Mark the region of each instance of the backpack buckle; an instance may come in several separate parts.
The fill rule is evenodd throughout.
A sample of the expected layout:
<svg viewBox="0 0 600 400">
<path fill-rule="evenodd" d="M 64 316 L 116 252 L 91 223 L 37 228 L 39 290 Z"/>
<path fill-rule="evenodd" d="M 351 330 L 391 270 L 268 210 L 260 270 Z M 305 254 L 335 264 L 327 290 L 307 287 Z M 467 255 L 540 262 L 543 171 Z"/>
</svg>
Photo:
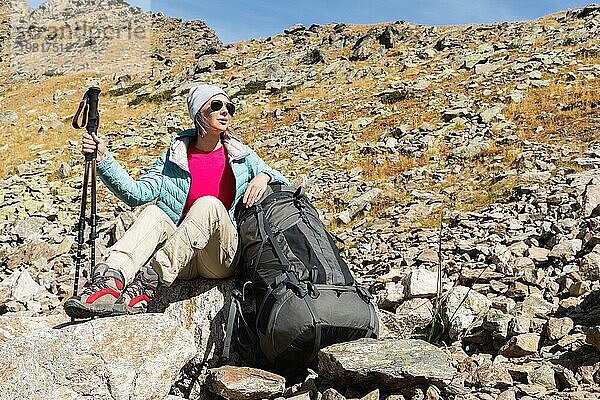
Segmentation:
<svg viewBox="0 0 600 400">
<path fill-rule="evenodd" d="M 313 282 L 308 282 L 307 285 L 307 290 L 308 294 L 312 299 L 316 299 L 320 296 L 320 292 L 316 286 Z"/>
<path fill-rule="evenodd" d="M 373 298 L 374 298 L 372 294 L 365 288 L 362 286 L 355 286 L 356 290 L 359 295 L 366 303 L 370 303 Z"/>
<path fill-rule="evenodd" d="M 232 297 L 238 300 L 242 300 L 243 302 L 244 297 L 242 292 L 239 292 L 241 291 L 237 289 L 233 289 L 232 293 Z M 245 284 L 244 285 L 245 287 Z"/>
<path fill-rule="evenodd" d="M 294 198 L 298 198 L 304 195 L 305 195 L 304 189 L 301 185 L 294 193 Z"/>
<path fill-rule="evenodd" d="M 316 266 L 313 266 L 313 269 L 312 267 L 309 274 L 309 278 L 312 283 L 317 283 L 319 272 Z"/>
<path fill-rule="evenodd" d="M 252 288 L 252 281 L 247 281 L 242 285 L 241 296 L 241 301 L 245 301 L 246 299 L 246 287 L 249 286 Z"/>
<path fill-rule="evenodd" d="M 308 293 L 306 289 L 302 287 L 295 274 L 295 273 L 289 271 L 285 273 L 286 277 L 285 281 L 283 282 L 291 286 L 296 293 L 300 298 L 304 298 Z"/>
</svg>

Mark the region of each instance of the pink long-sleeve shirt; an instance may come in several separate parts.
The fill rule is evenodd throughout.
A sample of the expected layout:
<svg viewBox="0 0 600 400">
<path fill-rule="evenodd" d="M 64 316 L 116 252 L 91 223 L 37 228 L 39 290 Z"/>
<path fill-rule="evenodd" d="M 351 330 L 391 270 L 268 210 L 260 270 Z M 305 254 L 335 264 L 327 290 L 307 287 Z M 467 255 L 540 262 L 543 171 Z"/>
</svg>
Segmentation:
<svg viewBox="0 0 600 400">
<path fill-rule="evenodd" d="M 235 177 L 228 161 L 224 146 L 221 146 L 217 149 L 208 153 L 203 152 L 196 148 L 193 143 L 189 145 L 188 154 L 188 165 L 191 176 L 191 185 L 187 200 L 184 209 L 184 216 L 196 199 L 201 197 L 210 195 L 219 199 L 225 205 L 226 209 L 230 209 L 235 197 Z"/>
</svg>

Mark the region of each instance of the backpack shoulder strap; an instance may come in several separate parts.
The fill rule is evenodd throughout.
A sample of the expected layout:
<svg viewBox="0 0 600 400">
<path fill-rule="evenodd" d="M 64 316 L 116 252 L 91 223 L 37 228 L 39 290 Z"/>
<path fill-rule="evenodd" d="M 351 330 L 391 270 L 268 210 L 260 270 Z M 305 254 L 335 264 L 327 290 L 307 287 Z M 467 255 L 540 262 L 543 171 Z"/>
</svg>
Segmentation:
<svg viewBox="0 0 600 400">
<path fill-rule="evenodd" d="M 241 313 L 241 308 L 240 299 L 242 295 L 237 288 L 232 291 L 230 307 L 229 310 L 224 343 L 222 354 L 222 361 L 224 362 L 229 361 L 231 344 L 234 326 L 236 317 L 238 313 Z"/>
<path fill-rule="evenodd" d="M 231 345 L 236 327 L 237 323 L 240 330 L 240 324 L 244 324 L 244 331 L 248 334 L 250 342 L 254 345 L 258 343 L 259 339 L 255 332 L 248 324 L 244 316 L 241 303 L 244 299 L 243 288 L 242 286 L 242 291 L 235 289 L 232 291 L 231 302 L 229 310 L 223 349 L 221 359 L 224 364 L 229 360 L 230 356 Z"/>
<path fill-rule="evenodd" d="M 290 269 L 290 265 L 288 259 L 283 253 L 280 247 L 275 238 L 269 223 L 266 218 L 264 210 L 259 203 L 256 207 L 257 218 L 258 222 L 258 227 L 262 237 L 264 232 L 263 238 L 267 237 L 276 253 L 279 260 L 284 270 L 288 271 Z"/>
</svg>

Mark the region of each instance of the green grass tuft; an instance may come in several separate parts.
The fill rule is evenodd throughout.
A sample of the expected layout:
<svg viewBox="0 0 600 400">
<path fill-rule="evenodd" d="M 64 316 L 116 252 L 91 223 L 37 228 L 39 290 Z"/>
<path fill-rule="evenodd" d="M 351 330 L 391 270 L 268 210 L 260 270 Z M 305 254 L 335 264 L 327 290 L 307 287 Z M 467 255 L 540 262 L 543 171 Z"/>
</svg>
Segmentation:
<svg viewBox="0 0 600 400">
<path fill-rule="evenodd" d="M 266 81 L 251 81 L 242 88 L 236 93 L 231 97 L 234 98 L 247 95 L 254 94 L 262 90 L 266 90 Z"/>
<path fill-rule="evenodd" d="M 123 95 L 132 93 L 145 85 L 142 83 L 137 83 L 131 86 L 117 89 L 113 89 L 108 91 L 108 94 L 112 96 L 121 96 Z"/>
<path fill-rule="evenodd" d="M 138 105 L 144 103 L 154 103 L 158 104 L 172 99 L 174 94 L 174 90 L 170 89 L 156 94 L 150 95 L 146 95 L 138 96 L 127 104 L 130 106 Z"/>
<path fill-rule="evenodd" d="M 386 104 L 391 104 L 408 99 L 409 97 L 410 99 L 410 94 L 409 92 L 404 90 L 399 90 L 401 91 L 396 91 L 389 93 L 384 94 L 382 97 L 382 102 Z"/>
</svg>

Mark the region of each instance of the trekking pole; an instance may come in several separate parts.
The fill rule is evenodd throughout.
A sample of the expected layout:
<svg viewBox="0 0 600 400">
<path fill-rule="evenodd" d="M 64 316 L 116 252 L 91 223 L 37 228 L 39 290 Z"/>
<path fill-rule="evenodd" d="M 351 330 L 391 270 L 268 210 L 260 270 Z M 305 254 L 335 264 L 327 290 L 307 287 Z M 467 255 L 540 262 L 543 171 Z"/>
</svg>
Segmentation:
<svg viewBox="0 0 600 400">
<path fill-rule="evenodd" d="M 98 236 L 97 232 L 96 199 L 96 167 L 97 145 L 93 152 L 85 154 L 84 176 L 83 181 L 80 211 L 77 227 L 78 232 L 77 237 L 77 248 L 73 295 L 76 296 L 78 291 L 80 271 L 84 256 L 83 254 L 84 236 L 86 223 L 85 212 L 86 214 L 88 181 L 91 179 L 91 208 L 89 224 L 90 224 L 90 231 L 87 244 L 88 243 L 90 247 L 90 260 L 91 266 L 90 271 L 92 274 L 95 267 L 95 258 L 96 254 L 95 241 Z M 97 87 L 90 87 L 85 93 L 77 111 L 73 118 L 72 125 L 75 129 L 86 128 L 88 134 L 96 133 L 99 124 L 98 100 L 101 89 Z M 83 114 L 81 124 L 79 124 L 79 116 L 83 110 Z"/>
</svg>

